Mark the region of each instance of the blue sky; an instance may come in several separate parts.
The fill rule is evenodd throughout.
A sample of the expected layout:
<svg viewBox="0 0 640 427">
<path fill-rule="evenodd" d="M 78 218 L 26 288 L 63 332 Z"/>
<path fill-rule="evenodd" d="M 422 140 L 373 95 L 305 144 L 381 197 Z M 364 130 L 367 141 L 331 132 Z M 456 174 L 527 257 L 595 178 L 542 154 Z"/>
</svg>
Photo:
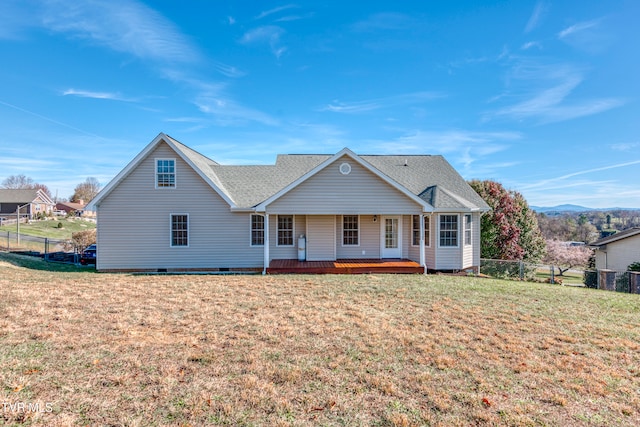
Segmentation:
<svg viewBox="0 0 640 427">
<path fill-rule="evenodd" d="M 3 0 L 0 4 L 0 54 L 4 62 L 0 70 L 0 180 L 20 173 L 48 186 L 54 195 L 70 197 L 76 185 L 93 176 L 105 185 L 161 131 L 223 164 L 272 164 L 278 153 L 335 153 L 346 146 L 360 154 L 442 154 L 467 179 L 492 179 L 523 194 L 530 205 L 547 206 L 570 203 L 593 207 L 640 207 L 640 56 L 638 52 L 640 3 L 635 0 L 587 1 L 307 1 L 303 2 L 231 1 L 55 1 Z"/>
</svg>

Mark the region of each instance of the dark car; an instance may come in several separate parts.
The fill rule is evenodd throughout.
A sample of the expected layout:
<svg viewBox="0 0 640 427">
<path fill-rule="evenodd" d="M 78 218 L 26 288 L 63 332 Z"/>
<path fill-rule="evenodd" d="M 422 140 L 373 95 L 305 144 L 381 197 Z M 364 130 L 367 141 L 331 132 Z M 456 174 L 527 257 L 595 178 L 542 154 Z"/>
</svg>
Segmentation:
<svg viewBox="0 0 640 427">
<path fill-rule="evenodd" d="M 93 244 L 89 246 L 82 252 L 80 259 L 80 263 L 83 265 L 94 264 L 96 264 L 96 244 Z"/>
</svg>

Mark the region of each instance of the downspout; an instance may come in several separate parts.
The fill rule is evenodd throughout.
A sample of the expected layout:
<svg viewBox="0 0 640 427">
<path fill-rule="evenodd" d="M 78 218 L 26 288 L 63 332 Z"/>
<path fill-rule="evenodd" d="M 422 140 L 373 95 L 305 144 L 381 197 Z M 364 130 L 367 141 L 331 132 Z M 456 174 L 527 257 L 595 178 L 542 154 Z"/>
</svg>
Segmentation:
<svg viewBox="0 0 640 427">
<path fill-rule="evenodd" d="M 270 245 L 269 240 L 269 214 L 265 212 L 264 229 L 265 227 L 264 234 L 264 244 L 263 251 L 264 257 L 263 266 L 263 270 L 262 275 L 266 275 L 269 264 L 269 257 L 270 259 L 269 249 Z"/>
<path fill-rule="evenodd" d="M 424 214 L 420 214 L 420 241 L 419 239 L 420 247 L 420 265 L 423 266 L 424 270 L 424 274 L 427 274 L 426 255 L 425 247 L 424 232 L 425 231 L 424 224 L 425 215 Z"/>
</svg>

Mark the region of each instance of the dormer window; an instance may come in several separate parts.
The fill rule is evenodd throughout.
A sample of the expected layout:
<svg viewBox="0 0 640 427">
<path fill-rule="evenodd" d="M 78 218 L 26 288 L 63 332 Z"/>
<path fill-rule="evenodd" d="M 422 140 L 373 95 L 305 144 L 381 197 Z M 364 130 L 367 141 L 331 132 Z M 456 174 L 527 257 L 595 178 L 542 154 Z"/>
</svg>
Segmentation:
<svg viewBox="0 0 640 427">
<path fill-rule="evenodd" d="M 156 188 L 176 188 L 175 159 L 156 159 Z"/>
</svg>

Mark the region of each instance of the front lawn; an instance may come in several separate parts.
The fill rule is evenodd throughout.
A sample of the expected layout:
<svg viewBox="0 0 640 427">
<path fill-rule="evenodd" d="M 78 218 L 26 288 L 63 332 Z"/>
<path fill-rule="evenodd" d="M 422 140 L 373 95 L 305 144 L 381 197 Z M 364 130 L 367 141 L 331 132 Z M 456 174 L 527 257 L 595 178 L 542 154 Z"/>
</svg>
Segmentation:
<svg viewBox="0 0 640 427">
<path fill-rule="evenodd" d="M 95 222 L 77 218 L 54 218 L 56 219 L 38 220 L 33 220 L 28 223 L 21 223 L 19 228 L 21 234 L 37 237 L 48 238 L 58 240 L 66 240 L 71 239 L 73 233 L 80 231 L 95 229 L 96 225 Z M 0 226 L 0 232 L 8 232 L 15 233 L 17 230 L 16 224 Z"/>
<path fill-rule="evenodd" d="M 6 425 L 328 425 L 368 426 L 471 425 L 640 425 L 640 296 L 580 288 L 478 278 L 434 275 L 282 276 L 133 275 L 96 273 L 74 268 L 67 271 L 49 271 L 43 262 L 0 252 L 0 401 L 6 402 L 0 418 Z M 16 410 L 18 403 L 38 405 L 39 411 Z"/>
</svg>

